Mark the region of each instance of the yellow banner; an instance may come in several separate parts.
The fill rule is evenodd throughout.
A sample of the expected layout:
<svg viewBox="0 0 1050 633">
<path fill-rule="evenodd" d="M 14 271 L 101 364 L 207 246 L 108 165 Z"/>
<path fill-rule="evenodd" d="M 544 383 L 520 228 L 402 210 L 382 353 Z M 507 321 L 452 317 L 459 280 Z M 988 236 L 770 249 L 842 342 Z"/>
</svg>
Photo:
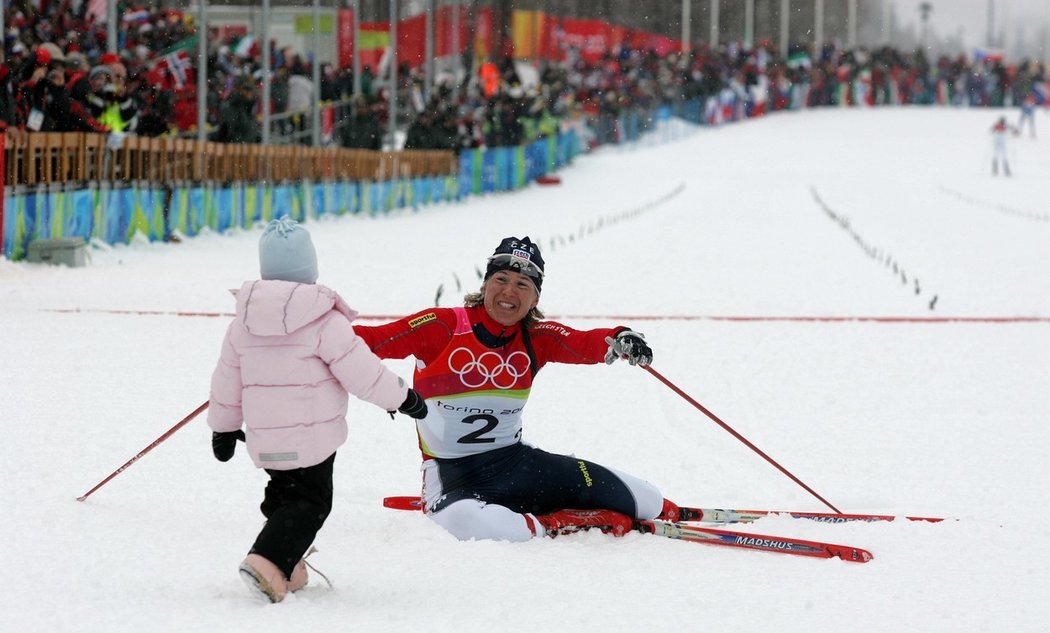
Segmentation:
<svg viewBox="0 0 1050 633">
<path fill-rule="evenodd" d="M 294 17 L 294 30 L 296 34 L 313 34 L 313 18 L 312 14 L 299 14 Z M 318 15 L 319 33 L 324 34 L 330 34 L 334 32 L 332 15 Z"/>
<path fill-rule="evenodd" d="M 386 48 L 390 42 L 389 31 L 372 31 L 363 29 L 359 31 L 360 35 L 360 42 L 361 50 L 372 50 Z"/>
<path fill-rule="evenodd" d="M 512 33 L 514 48 L 514 57 L 519 58 L 532 57 L 537 56 L 540 51 L 539 43 L 542 31 L 544 12 L 534 11 L 514 10 L 512 14 Z"/>
</svg>

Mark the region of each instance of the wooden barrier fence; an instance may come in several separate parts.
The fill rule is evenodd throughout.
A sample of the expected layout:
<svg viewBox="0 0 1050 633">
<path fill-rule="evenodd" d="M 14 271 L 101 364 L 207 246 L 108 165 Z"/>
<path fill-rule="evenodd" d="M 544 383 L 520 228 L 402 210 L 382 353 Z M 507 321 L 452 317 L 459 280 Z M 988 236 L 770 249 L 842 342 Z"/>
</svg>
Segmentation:
<svg viewBox="0 0 1050 633">
<path fill-rule="evenodd" d="M 458 172 L 458 163 L 452 151 L 412 150 L 389 152 L 340 148 L 315 148 L 303 146 L 213 143 L 169 137 L 153 138 L 125 136 L 116 148 L 107 147 L 108 135 L 75 132 L 70 133 L 33 133 L 7 136 L 5 146 L 4 181 L 7 186 L 48 184 L 69 182 L 172 181 L 192 182 L 201 181 L 221 182 L 323 180 L 382 181 L 397 178 L 449 175 Z"/>
</svg>

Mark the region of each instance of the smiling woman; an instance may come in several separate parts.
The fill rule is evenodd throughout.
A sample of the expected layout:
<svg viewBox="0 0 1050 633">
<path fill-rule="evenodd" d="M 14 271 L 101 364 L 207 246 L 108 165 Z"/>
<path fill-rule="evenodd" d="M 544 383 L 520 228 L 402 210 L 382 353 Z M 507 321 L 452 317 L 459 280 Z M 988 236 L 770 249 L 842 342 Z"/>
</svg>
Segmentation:
<svg viewBox="0 0 1050 633">
<path fill-rule="evenodd" d="M 423 459 L 423 504 L 428 516 L 458 538 L 522 541 L 538 536 L 551 536 L 593 527 L 619 535 L 631 530 L 633 519 L 677 518 L 678 508 L 648 482 L 577 457 L 548 453 L 521 442 L 523 411 L 536 373 L 547 362 L 582 364 L 611 363 L 620 358 L 645 366 L 653 356 L 643 336 L 623 327 L 578 331 L 556 322 L 545 321 L 537 306 L 544 278 L 544 262 L 538 247 L 527 237 L 504 238 L 488 260 L 481 291 L 466 296 L 463 308 L 433 308 L 382 326 L 354 328 L 380 358 L 416 357 L 414 387 L 427 401 L 430 413 L 416 424 Z"/>
<path fill-rule="evenodd" d="M 484 283 L 481 291 L 482 301 L 486 309 L 493 318 L 502 325 L 509 326 L 521 321 L 532 310 L 536 307 L 539 297 L 536 288 L 526 275 L 509 271 L 501 271 L 490 278 Z"/>
<path fill-rule="evenodd" d="M 481 291 L 468 295 L 463 302 L 469 307 L 484 305 L 488 313 L 501 325 L 510 326 L 522 321 L 527 329 L 544 317 L 537 307 L 544 274 L 544 262 L 538 248 L 526 237 L 519 241 L 515 238 L 505 238 L 489 259 Z"/>
</svg>

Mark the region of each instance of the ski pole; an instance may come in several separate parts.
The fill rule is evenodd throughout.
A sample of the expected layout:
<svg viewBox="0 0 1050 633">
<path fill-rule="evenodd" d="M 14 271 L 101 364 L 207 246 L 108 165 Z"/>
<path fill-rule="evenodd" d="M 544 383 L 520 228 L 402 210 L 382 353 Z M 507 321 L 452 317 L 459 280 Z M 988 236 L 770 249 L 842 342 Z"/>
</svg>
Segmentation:
<svg viewBox="0 0 1050 633">
<path fill-rule="evenodd" d="M 732 428 L 670 381 L 650 366 L 645 364 L 643 368 L 723 428 L 807 491 L 835 512 L 841 514 L 841 511 L 787 470 L 739 433 Z"/>
<path fill-rule="evenodd" d="M 181 428 L 191 421 L 208 407 L 210 401 L 205 401 L 193 411 L 136 455 L 76 500 L 83 501 L 90 495 L 130 466 Z"/>
</svg>

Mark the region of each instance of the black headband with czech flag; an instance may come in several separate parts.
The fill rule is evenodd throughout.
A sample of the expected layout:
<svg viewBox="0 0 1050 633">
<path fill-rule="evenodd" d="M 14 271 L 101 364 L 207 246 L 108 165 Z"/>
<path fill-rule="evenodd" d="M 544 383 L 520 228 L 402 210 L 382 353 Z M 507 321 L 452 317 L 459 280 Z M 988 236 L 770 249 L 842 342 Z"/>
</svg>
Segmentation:
<svg viewBox="0 0 1050 633">
<path fill-rule="evenodd" d="M 522 238 L 510 237 L 504 238 L 488 260 L 485 276 L 486 280 L 496 272 L 506 270 L 520 273 L 530 278 L 533 282 L 538 292 L 540 291 L 544 275 L 544 262 L 538 246 L 527 236 Z"/>
</svg>

